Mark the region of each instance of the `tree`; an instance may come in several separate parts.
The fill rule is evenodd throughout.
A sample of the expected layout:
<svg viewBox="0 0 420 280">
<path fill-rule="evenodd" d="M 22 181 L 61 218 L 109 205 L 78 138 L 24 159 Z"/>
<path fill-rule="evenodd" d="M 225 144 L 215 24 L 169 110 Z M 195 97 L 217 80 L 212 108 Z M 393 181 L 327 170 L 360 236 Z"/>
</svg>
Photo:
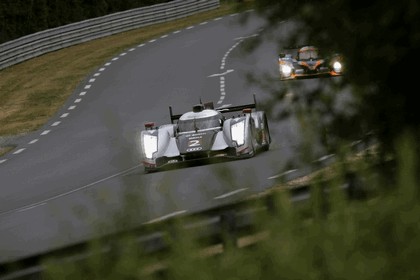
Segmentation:
<svg viewBox="0 0 420 280">
<path fill-rule="evenodd" d="M 407 131 L 414 135 L 417 143 L 420 139 L 420 112 L 417 108 L 417 86 L 416 76 L 418 71 L 409 69 L 416 69 L 420 61 L 418 54 L 420 43 L 420 2 L 413 0 L 392 1 L 388 0 L 382 1 L 376 0 L 365 2 L 346 0 L 318 1 L 309 0 L 295 1 L 267 0 L 255 1 L 257 11 L 268 19 L 267 30 L 274 30 L 282 21 L 293 26 L 293 32 L 278 40 L 284 44 L 296 45 L 304 42 L 333 49 L 342 54 L 346 60 L 346 73 L 344 78 L 338 85 L 337 91 L 350 90 L 354 106 L 351 114 L 336 113 L 332 121 L 326 124 L 326 128 L 333 138 L 342 141 L 351 141 L 367 133 L 373 133 L 379 146 L 379 167 L 388 159 L 395 156 L 399 137 Z M 325 108 L 331 109 L 332 99 L 319 100 L 326 102 Z M 307 100 L 309 105 L 314 100 Z M 320 88 L 312 90 L 320 92 Z M 413 146 L 413 153 L 417 151 Z"/>
<path fill-rule="evenodd" d="M 0 44 L 29 34 L 44 30 L 109 14 L 122 11 L 172 1 L 170 0 L 133 0 L 127 1 L 105 0 L 34 0 L 30 1 L 20 0 L 8 0 L 0 2 Z"/>
</svg>

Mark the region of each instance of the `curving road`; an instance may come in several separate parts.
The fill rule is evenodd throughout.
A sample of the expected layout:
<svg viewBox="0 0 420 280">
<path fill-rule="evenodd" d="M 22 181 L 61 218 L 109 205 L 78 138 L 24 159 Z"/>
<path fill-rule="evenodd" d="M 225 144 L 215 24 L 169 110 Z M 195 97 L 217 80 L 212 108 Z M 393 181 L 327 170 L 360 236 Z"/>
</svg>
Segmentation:
<svg viewBox="0 0 420 280">
<path fill-rule="evenodd" d="M 248 11 L 249 19 L 244 25 L 240 23 L 241 15 L 231 15 L 185 28 L 133 47 L 118 55 L 89 75 L 55 117 L 39 131 L 19 139 L 19 145 L 15 150 L 0 158 L 0 262 L 27 257 L 89 239 L 98 232 L 112 232 L 117 221 L 133 226 L 177 215 L 186 214 L 233 201 L 273 186 L 278 175 L 286 170 L 285 163 L 293 157 L 293 149 L 298 143 L 298 131 L 292 120 L 284 122 L 269 121 L 273 142 L 270 150 L 251 159 L 206 165 L 149 174 L 144 173 L 138 157 L 136 135 L 146 121 L 155 121 L 158 125 L 170 122 L 168 106 L 172 105 L 175 113 L 183 113 L 200 100 L 213 102 L 218 106 L 250 103 L 254 92 L 261 103 L 271 95 L 264 89 L 248 83 L 244 75 L 250 72 L 266 72 L 277 75 L 277 51 L 274 42 L 264 42 L 249 53 L 243 51 L 243 47 L 260 34 L 264 21 Z M 127 204 L 133 205 L 128 215 L 124 210 Z"/>
</svg>

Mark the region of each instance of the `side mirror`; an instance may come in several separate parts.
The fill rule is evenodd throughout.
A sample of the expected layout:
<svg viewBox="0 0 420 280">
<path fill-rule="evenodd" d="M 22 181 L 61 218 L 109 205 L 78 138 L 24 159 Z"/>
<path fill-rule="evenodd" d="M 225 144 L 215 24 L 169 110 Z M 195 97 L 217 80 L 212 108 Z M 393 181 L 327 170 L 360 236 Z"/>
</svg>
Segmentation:
<svg viewBox="0 0 420 280">
<path fill-rule="evenodd" d="M 154 128 L 152 127 L 155 127 L 155 123 L 153 122 L 146 122 L 144 125 L 146 130 L 150 130 Z"/>
</svg>

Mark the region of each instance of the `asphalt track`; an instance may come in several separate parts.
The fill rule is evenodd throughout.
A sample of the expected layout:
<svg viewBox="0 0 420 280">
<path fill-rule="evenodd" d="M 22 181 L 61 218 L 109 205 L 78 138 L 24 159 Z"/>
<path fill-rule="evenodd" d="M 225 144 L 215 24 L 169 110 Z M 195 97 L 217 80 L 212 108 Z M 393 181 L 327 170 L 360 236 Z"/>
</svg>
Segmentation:
<svg viewBox="0 0 420 280">
<path fill-rule="evenodd" d="M 295 150 L 299 142 L 299 131 L 294 120 L 278 122 L 274 120 L 269 120 L 273 141 L 269 151 L 250 159 L 190 167 L 149 174 L 145 174 L 139 160 L 137 135 L 146 121 L 155 121 L 158 125 L 170 122 L 168 106 L 172 106 L 175 113 L 182 113 L 201 100 L 214 102 L 216 106 L 245 104 L 252 102 L 254 92 L 259 102 L 267 101 L 271 94 L 266 89 L 247 82 L 246 75 L 252 73 L 265 72 L 275 76 L 277 72 L 277 50 L 274 42 L 264 41 L 255 49 L 245 53 L 244 47 L 261 34 L 264 21 L 248 10 L 249 20 L 244 24 L 240 23 L 241 14 L 229 15 L 173 32 L 133 47 L 119 54 L 92 73 L 81 83 L 60 111 L 40 130 L 22 137 L 17 148 L 0 159 L 0 263 L 38 254 L 90 239 L 96 234 L 116 231 L 115 224 L 127 220 L 130 226 L 157 221 L 173 216 L 186 214 L 234 201 L 273 186 L 281 173 L 288 171 L 285 163 L 296 157 Z M 130 214 L 124 212 L 126 205 L 131 205 Z"/>
</svg>

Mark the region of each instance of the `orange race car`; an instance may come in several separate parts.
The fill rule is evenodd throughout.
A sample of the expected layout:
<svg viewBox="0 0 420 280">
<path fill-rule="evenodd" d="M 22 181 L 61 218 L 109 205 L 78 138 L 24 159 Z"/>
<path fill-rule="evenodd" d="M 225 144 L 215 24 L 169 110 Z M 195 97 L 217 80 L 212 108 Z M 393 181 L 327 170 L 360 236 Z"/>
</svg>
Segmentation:
<svg viewBox="0 0 420 280">
<path fill-rule="evenodd" d="M 342 56 L 338 54 L 334 54 L 329 56 L 321 56 L 318 48 L 311 46 L 301 46 L 303 47 L 288 48 L 286 52 L 280 53 L 278 58 L 280 77 L 281 80 L 286 80 L 304 78 L 324 77 L 339 76 L 343 74 L 343 63 Z"/>
</svg>

